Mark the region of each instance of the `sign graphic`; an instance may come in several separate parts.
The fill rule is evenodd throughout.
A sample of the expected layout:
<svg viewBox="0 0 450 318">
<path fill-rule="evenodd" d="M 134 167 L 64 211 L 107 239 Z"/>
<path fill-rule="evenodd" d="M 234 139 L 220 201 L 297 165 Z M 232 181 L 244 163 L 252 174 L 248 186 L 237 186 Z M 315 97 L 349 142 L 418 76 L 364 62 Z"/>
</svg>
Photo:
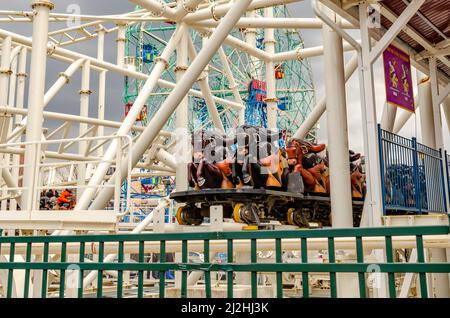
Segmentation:
<svg viewBox="0 0 450 318">
<path fill-rule="evenodd" d="M 411 72 L 411 64 L 409 55 L 395 47 L 391 45 L 383 52 L 385 76 L 386 94 L 387 102 L 395 106 L 400 107 L 406 110 L 413 112 L 415 111 L 412 79 Z"/>
</svg>

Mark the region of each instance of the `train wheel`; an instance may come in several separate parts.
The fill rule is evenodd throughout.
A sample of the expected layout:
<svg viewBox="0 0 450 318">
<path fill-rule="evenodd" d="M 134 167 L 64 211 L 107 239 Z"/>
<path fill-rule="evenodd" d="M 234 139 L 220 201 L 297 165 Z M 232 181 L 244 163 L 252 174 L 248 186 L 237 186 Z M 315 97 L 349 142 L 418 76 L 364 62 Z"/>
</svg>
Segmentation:
<svg viewBox="0 0 450 318">
<path fill-rule="evenodd" d="M 238 203 L 234 206 L 233 213 L 233 218 L 234 222 L 239 223 L 246 223 L 241 219 L 240 215 L 243 204 L 239 203 Z"/>
<path fill-rule="evenodd" d="M 259 225 L 260 223 L 257 206 L 253 204 L 243 204 L 239 203 L 235 205 L 233 212 L 233 220 L 238 223 L 244 223 L 248 224 Z"/>
<path fill-rule="evenodd" d="M 302 228 L 309 228 L 309 223 L 306 217 L 300 209 L 294 209 L 292 208 L 288 210 L 287 215 L 287 220 L 288 224 L 293 225 L 295 225 Z"/>
<path fill-rule="evenodd" d="M 187 225 L 187 223 L 184 218 L 184 211 L 185 207 L 180 207 L 177 209 L 176 216 L 176 217 L 178 224 L 183 225 Z"/>
<path fill-rule="evenodd" d="M 293 214 L 295 210 L 296 209 L 290 208 L 287 212 L 287 224 L 291 225 L 295 225 L 293 221 Z"/>
<path fill-rule="evenodd" d="M 178 208 L 176 215 L 177 222 L 181 225 L 193 225 L 197 226 L 203 223 L 203 218 L 201 214 L 201 209 L 200 209 L 195 206 L 186 206 Z"/>
</svg>

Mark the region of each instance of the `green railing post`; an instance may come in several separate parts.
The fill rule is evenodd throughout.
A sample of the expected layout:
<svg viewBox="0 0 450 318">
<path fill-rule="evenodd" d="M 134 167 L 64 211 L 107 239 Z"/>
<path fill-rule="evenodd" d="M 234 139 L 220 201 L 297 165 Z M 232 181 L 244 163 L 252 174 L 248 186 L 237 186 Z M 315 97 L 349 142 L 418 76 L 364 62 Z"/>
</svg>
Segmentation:
<svg viewBox="0 0 450 318">
<path fill-rule="evenodd" d="M 232 270 L 228 269 L 227 270 L 227 297 L 229 298 L 233 298 L 233 276 L 234 272 Z M 227 243 L 227 261 L 229 265 L 233 263 L 233 240 L 228 238 Z"/>
<path fill-rule="evenodd" d="M 100 267 L 104 260 L 104 242 L 100 240 L 99 245 L 98 259 L 99 267 L 97 277 L 97 298 L 102 298 L 103 296 L 103 271 L 101 267 Z"/>
<path fill-rule="evenodd" d="M 42 289 L 41 296 L 42 298 L 46 298 L 47 294 L 47 284 L 48 270 L 46 269 L 44 269 L 42 275 Z M 49 242 L 45 242 L 44 244 L 43 259 L 43 263 L 48 263 L 49 251 Z"/>
<path fill-rule="evenodd" d="M 84 281 L 84 270 L 80 269 L 79 274 L 79 279 L 78 294 L 78 298 L 83 298 L 83 293 L 84 287 L 83 289 Z M 84 263 L 85 251 L 85 242 L 83 241 L 84 242 L 80 242 L 79 253 L 79 263 Z"/>
<path fill-rule="evenodd" d="M 143 270 L 139 270 L 138 273 L 138 298 L 143 298 L 143 284 L 144 274 Z M 144 241 L 139 241 L 139 249 L 138 262 L 140 263 L 144 263 Z"/>
<path fill-rule="evenodd" d="M 277 292 L 277 298 L 283 298 L 283 291 L 282 272 L 277 270 L 276 274 Z M 281 238 L 276 238 L 276 261 L 277 265 L 282 263 L 282 243 Z"/>
<path fill-rule="evenodd" d="M 257 298 L 258 291 L 257 272 L 252 270 L 251 275 L 251 297 L 253 298 Z M 251 264 L 256 264 L 257 262 L 257 240 L 255 239 L 251 239 Z"/>
<path fill-rule="evenodd" d="M 60 298 L 64 298 L 65 294 L 65 270 L 63 267 L 60 271 L 60 281 L 59 296 Z M 66 242 L 62 242 L 61 247 L 61 253 L 60 260 L 61 258 L 61 263 L 66 263 Z"/>
<path fill-rule="evenodd" d="M 181 298 L 187 298 L 187 281 L 188 271 L 184 269 L 182 271 L 181 291 Z M 182 262 L 184 266 L 187 265 L 188 261 L 188 245 L 187 240 L 182 240 Z"/>
<path fill-rule="evenodd" d="M 394 263 L 393 254 L 392 237 L 390 236 L 386 236 L 385 238 L 386 252 L 386 259 L 388 264 Z M 396 298 L 395 274 L 396 273 L 390 272 L 388 273 L 389 293 L 391 298 Z"/>
<path fill-rule="evenodd" d="M 422 235 L 417 235 L 416 238 L 416 243 L 417 253 L 418 263 L 425 263 L 424 250 L 423 239 Z M 419 276 L 421 295 L 422 298 L 428 298 L 426 274 L 425 272 L 421 272 L 420 271 Z"/>
<path fill-rule="evenodd" d="M 337 287 L 336 276 L 336 272 L 330 272 L 330 290 L 331 298 L 336 298 L 337 296 Z M 331 264 L 335 264 L 335 255 L 334 238 L 332 237 L 328 237 L 328 243 L 329 263 Z"/>
<path fill-rule="evenodd" d="M 29 293 L 30 275 L 30 269 L 26 269 L 25 272 L 25 276 L 24 281 L 25 279 L 24 286 L 24 298 L 28 298 L 29 297 Z M 25 258 L 26 263 L 30 263 L 31 262 L 32 250 L 32 244 L 31 242 L 27 242 L 26 255 L 26 260 Z"/>
<path fill-rule="evenodd" d="M 358 236 L 357 238 L 356 236 L 356 242 L 357 262 L 360 263 L 364 263 L 364 253 L 363 246 L 362 237 Z M 367 297 L 366 292 L 366 285 L 365 272 L 360 272 L 358 273 L 359 283 L 360 298 L 365 298 Z"/>
<path fill-rule="evenodd" d="M 309 298 L 309 273 L 307 272 L 302 272 L 302 280 L 303 298 Z M 301 260 L 302 264 L 307 264 L 308 262 L 307 242 L 307 238 L 302 236 L 301 241 Z"/>
<path fill-rule="evenodd" d="M 204 273 L 205 279 L 205 297 L 207 298 L 211 298 L 211 273 L 209 269 L 206 269 Z M 210 241 L 208 240 L 204 240 L 204 263 L 209 265 L 210 261 Z"/>
<path fill-rule="evenodd" d="M 6 296 L 7 298 L 11 298 L 12 296 L 13 284 L 13 269 L 9 269 L 8 271 L 7 288 L 7 294 Z M 10 263 L 14 263 L 15 253 L 15 243 L 11 242 L 10 245 L 9 261 Z"/>
<path fill-rule="evenodd" d="M 165 296 L 165 271 L 159 271 L 159 296 L 160 298 L 164 298 Z M 166 242 L 167 241 L 163 240 L 160 243 L 160 263 L 165 263 L 166 261 Z"/>
<path fill-rule="evenodd" d="M 123 294 L 123 270 L 118 270 L 118 274 L 117 285 L 118 283 L 117 290 L 117 298 L 122 298 Z M 118 262 L 119 264 L 123 264 L 124 260 L 124 241 L 120 240 L 122 241 L 119 241 L 118 252 Z"/>
</svg>

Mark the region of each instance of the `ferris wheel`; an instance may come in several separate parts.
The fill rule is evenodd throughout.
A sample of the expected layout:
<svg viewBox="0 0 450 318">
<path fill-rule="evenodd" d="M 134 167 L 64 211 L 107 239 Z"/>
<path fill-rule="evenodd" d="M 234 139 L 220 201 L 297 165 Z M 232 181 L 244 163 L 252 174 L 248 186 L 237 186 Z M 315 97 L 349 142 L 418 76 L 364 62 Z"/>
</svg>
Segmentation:
<svg viewBox="0 0 450 318">
<path fill-rule="evenodd" d="M 315 104 L 315 94 L 311 68 L 308 59 L 287 61 L 275 66 L 278 105 L 277 114 L 277 124 L 279 129 L 284 132 L 287 137 L 292 136 L 311 111 Z M 245 106 L 245 123 L 251 125 L 266 126 L 266 105 L 264 101 L 265 89 L 265 67 L 263 62 L 238 49 L 224 46 L 224 52 L 237 86 L 238 91 Z M 156 58 L 164 49 L 176 26 L 165 22 L 143 22 L 128 26 L 126 34 L 126 59 L 125 64 L 135 70 L 148 74 L 152 71 Z M 233 95 L 232 88 L 224 71 L 222 61 L 223 57 L 218 52 L 208 65 L 208 80 L 213 96 L 228 99 Z M 189 129 L 210 128 L 214 126 L 203 98 L 189 96 Z M 276 29 L 275 34 L 277 53 L 304 47 L 304 43 L 298 30 L 288 29 Z M 143 126 L 147 125 L 147 118 L 151 118 L 170 93 L 169 89 L 157 87 L 150 96 L 148 102 L 141 115 L 138 119 Z M 124 83 L 123 100 L 125 107 L 125 115 L 145 83 L 141 80 L 125 77 Z M 217 108 L 224 127 L 226 131 L 238 126 L 238 110 L 217 104 Z M 162 78 L 174 82 L 176 77 L 174 71 L 176 60 L 174 54 L 170 59 L 168 69 L 164 72 Z M 274 8 L 274 17 L 290 17 L 289 11 L 286 6 L 279 6 Z M 191 38 L 197 52 L 201 50 L 203 39 L 199 33 L 192 33 Z M 256 47 L 264 50 L 264 30 L 256 30 Z M 232 35 L 237 38 L 245 41 L 247 29 L 242 28 L 234 31 Z M 165 129 L 170 131 L 175 129 L 174 115 L 166 124 Z M 316 134 L 313 128 L 306 139 L 314 140 Z"/>
</svg>

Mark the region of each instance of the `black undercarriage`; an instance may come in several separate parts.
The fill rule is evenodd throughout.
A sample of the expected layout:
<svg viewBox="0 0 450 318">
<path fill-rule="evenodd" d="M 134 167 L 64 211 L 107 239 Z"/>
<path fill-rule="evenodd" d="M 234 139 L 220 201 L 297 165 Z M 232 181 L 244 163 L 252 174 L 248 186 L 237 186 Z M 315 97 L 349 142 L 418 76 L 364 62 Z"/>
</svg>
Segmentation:
<svg viewBox="0 0 450 318">
<path fill-rule="evenodd" d="M 191 225 L 200 225 L 205 217 L 209 217 L 210 206 L 222 205 L 224 218 L 233 218 L 235 222 L 253 225 L 259 225 L 264 222 L 275 221 L 304 228 L 310 227 L 310 223 L 317 223 L 321 226 L 331 226 L 331 208 L 330 199 L 328 195 L 305 194 L 264 189 L 242 188 L 238 189 L 208 189 L 192 191 L 175 192 L 171 194 L 170 198 L 185 205 L 177 211 L 177 219 L 180 224 Z M 354 226 L 358 227 L 360 223 L 364 201 L 360 199 L 353 199 L 353 212 Z"/>
</svg>

